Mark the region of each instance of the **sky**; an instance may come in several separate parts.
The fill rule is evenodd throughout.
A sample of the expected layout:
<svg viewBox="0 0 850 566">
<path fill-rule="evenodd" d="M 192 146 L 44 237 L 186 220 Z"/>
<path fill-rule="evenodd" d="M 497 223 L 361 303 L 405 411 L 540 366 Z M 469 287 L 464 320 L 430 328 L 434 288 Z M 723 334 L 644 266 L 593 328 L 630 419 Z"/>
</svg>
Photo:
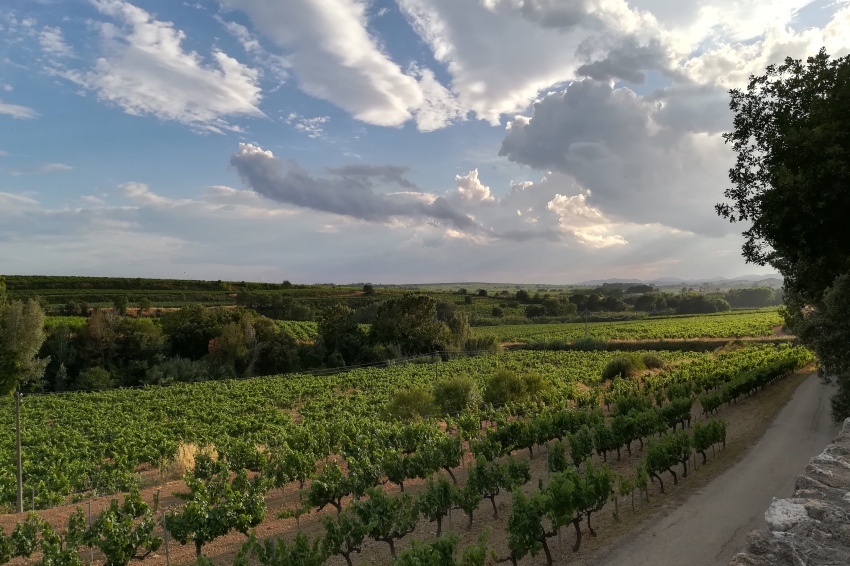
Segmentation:
<svg viewBox="0 0 850 566">
<path fill-rule="evenodd" d="M 804 58 L 824 47 L 833 57 L 850 53 L 850 6 L 843 0 L 306 0 L 3 0 L 0 4 L 0 272 L 7 274 L 142 276 L 311 283 L 492 281 L 567 284 L 590 279 L 678 277 L 688 279 L 774 273 L 773 268 L 745 264 L 740 253 L 743 226 L 720 219 L 713 208 L 723 197 L 734 155 L 721 136 L 733 126 L 728 92 L 786 57 Z"/>
</svg>

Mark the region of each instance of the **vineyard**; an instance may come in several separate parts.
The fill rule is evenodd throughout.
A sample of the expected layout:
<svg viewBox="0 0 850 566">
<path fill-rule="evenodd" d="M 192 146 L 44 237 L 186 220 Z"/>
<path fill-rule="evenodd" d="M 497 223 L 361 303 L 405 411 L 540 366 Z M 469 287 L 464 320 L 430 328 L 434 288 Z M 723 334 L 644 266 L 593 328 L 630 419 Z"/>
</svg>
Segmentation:
<svg viewBox="0 0 850 566">
<path fill-rule="evenodd" d="M 784 324 L 783 318 L 777 310 L 756 311 L 758 312 L 738 311 L 720 314 L 672 317 L 627 321 L 596 322 L 587 324 L 587 332 L 591 337 L 607 340 L 644 340 L 714 338 L 734 338 L 772 336 L 774 327 Z M 475 329 L 476 336 L 494 336 L 503 342 L 531 342 L 539 340 L 551 340 L 574 341 L 585 337 L 585 325 L 581 323 L 568 323 L 564 324 L 534 324 L 479 327 Z"/>
<path fill-rule="evenodd" d="M 616 354 L 611 352 L 517 352 L 487 357 L 459 358 L 446 362 L 412 363 L 385 368 L 371 368 L 324 376 L 300 375 L 122 390 L 25 397 L 22 407 L 25 490 L 36 488 L 37 506 L 57 505 L 74 493 L 91 491 L 105 493 L 128 488 L 136 481 L 135 469 L 145 463 L 159 468 L 174 458 L 181 443 L 226 447 L 237 439 L 254 444 L 275 445 L 303 436 L 339 438 L 349 431 L 378 430 L 384 409 L 397 390 L 420 386 L 432 387 L 436 381 L 471 375 L 480 386 L 499 368 L 537 374 L 552 385 L 548 401 L 598 407 L 606 387 L 600 384 L 601 371 Z M 659 354 L 670 368 L 641 380 L 649 391 L 671 383 L 690 382 L 703 389 L 721 379 L 731 379 L 738 373 L 791 357 L 808 363 L 811 354 L 796 348 L 776 348 L 764 346 L 720 354 L 665 352 Z M 0 401 L 0 462 L 6 463 L 0 471 L 2 503 L 14 502 L 14 429 L 12 400 Z"/>
<path fill-rule="evenodd" d="M 495 497 L 502 492 L 514 493 L 506 533 L 512 562 L 542 551 L 551 565 L 550 541 L 564 527 L 574 527 L 576 551 L 581 545 L 582 522 L 592 534 L 591 518 L 614 496 L 646 492 L 649 481 L 660 484 L 687 475 L 694 452 L 706 459 L 709 450 L 726 442 L 725 421 L 708 417 L 720 407 L 759 390 L 812 361 L 809 351 L 789 345 L 752 347 L 718 354 L 652 353 L 665 369 L 645 372 L 637 379 L 601 381 L 601 372 L 618 354 L 607 352 L 514 352 L 498 356 L 454 359 L 359 370 L 328 376 L 292 376 L 132 390 L 25 397 L 23 407 L 25 490 L 35 489 L 37 507 L 56 505 L 81 492 L 130 491 L 124 506 L 112 506 L 89 525 L 76 514 L 64 534 L 68 544 L 55 544 L 63 536 L 33 515 L 8 537 L 0 532 L 0 562 L 41 551 L 46 564 L 64 564 L 53 555 L 69 545 L 98 547 L 108 559 L 120 547 L 126 559 L 156 551 L 164 541 L 153 535 L 153 511 L 138 500 L 136 470 L 143 464 L 164 467 L 183 445 L 210 446 L 218 457 L 202 451 L 196 455 L 194 471 L 185 476 L 187 506 L 166 513 L 166 527 L 172 543 L 193 544 L 200 556 L 207 543 L 234 530 L 245 533 L 266 519 L 265 492 L 294 484 L 303 488 L 302 503 L 284 513 L 296 517 L 331 505 L 339 514 L 323 518 L 326 534 L 310 540 L 302 532 L 294 542 L 248 540 L 241 551 L 263 564 L 319 564 L 334 554 L 350 560 L 366 539 L 385 542 L 396 559 L 395 543 L 414 530 L 420 518 L 440 524 L 453 507 L 471 519 L 486 498 L 496 513 Z M 500 406 L 485 405 L 408 424 L 386 419 L 385 409 L 397 390 L 424 387 L 459 376 L 470 376 L 483 388 L 503 370 L 538 376 L 551 386 L 532 398 Z M 442 552 L 467 564 L 484 564 L 484 542 L 460 550 L 454 535 L 412 546 L 398 554 L 400 564 L 410 563 L 416 553 Z M 530 493 L 517 489 L 529 481 L 528 461 L 513 458 L 513 452 L 545 446 L 549 480 Z M 633 475 L 615 474 L 604 462 L 634 448 L 637 440 L 644 455 Z M 3 400 L 2 461 L 12 462 L 12 406 Z M 13 501 L 13 469 L 2 469 L 3 501 Z M 429 480 L 416 497 L 403 491 L 406 480 Z M 457 483 L 453 471 L 463 466 L 471 452 L 465 483 Z M 697 401 L 706 418 L 690 426 Z M 395 496 L 379 486 L 387 482 L 402 488 Z M 117 521 L 126 526 L 121 530 L 106 528 Z"/>
</svg>

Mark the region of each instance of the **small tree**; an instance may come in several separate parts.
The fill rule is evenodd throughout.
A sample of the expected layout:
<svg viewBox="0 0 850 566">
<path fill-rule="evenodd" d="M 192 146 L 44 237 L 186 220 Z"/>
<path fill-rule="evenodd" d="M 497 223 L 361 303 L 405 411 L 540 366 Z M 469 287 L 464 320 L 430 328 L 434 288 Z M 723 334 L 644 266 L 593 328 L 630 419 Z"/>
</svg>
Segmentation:
<svg viewBox="0 0 850 566">
<path fill-rule="evenodd" d="M 438 475 L 437 482 L 429 478 L 426 483 L 425 490 L 421 492 L 417 499 L 417 507 L 420 514 L 429 521 L 436 521 L 437 525 L 436 537 L 440 537 L 442 533 L 442 521 L 448 515 L 453 504 L 453 485 L 442 475 Z"/>
<path fill-rule="evenodd" d="M 113 306 L 116 313 L 122 316 L 126 314 L 128 303 L 128 299 L 126 295 L 118 295 L 113 298 Z"/>
<path fill-rule="evenodd" d="M 479 456 L 474 464 L 470 466 L 467 482 L 467 485 L 472 484 L 473 488 L 483 496 L 491 501 L 494 519 L 498 519 L 498 510 L 494 499 L 499 495 L 502 487 L 506 482 L 505 471 L 503 467 L 497 462 L 488 463 L 483 456 Z"/>
<path fill-rule="evenodd" d="M 446 379 L 440 380 L 435 387 L 434 392 L 434 401 L 443 413 L 458 413 L 471 405 L 476 400 L 476 383 L 471 377 L 463 375 L 459 375 Z"/>
<path fill-rule="evenodd" d="M 141 315 L 148 312 L 152 307 L 152 302 L 146 297 L 142 297 L 138 302 L 138 314 Z"/>
<path fill-rule="evenodd" d="M 35 300 L 30 300 L 25 304 L 18 300 L 6 305 L 0 303 L 0 396 L 11 394 L 20 386 L 39 382 L 42 378 L 49 359 L 38 359 L 38 353 L 46 337 L 44 330 L 44 311 Z"/>
<path fill-rule="evenodd" d="M 171 536 L 181 544 L 187 544 L 190 540 L 194 543 L 197 557 L 201 555 L 203 546 L 207 543 L 235 530 L 247 536 L 249 529 L 259 524 L 265 518 L 266 506 L 264 497 L 265 489 L 265 481 L 262 477 L 249 481 L 246 471 L 241 470 L 231 482 L 229 472 L 219 473 L 205 482 L 191 473 L 184 475 L 184 481 L 189 489 L 189 493 L 175 493 L 175 496 L 186 501 L 182 510 L 169 512 L 166 517 L 166 528 Z"/>
<path fill-rule="evenodd" d="M 362 290 L 365 295 L 370 296 L 374 294 L 374 289 L 373 285 L 369 284 L 364 284 Z"/>
<path fill-rule="evenodd" d="M 508 534 L 508 546 L 511 552 L 509 558 L 515 566 L 519 560 L 527 555 L 536 556 L 542 549 L 545 553 L 548 566 L 552 566 L 553 562 L 546 538 L 555 534 L 546 532 L 542 524 L 542 520 L 550 506 L 549 502 L 543 494 L 536 492 L 530 497 L 525 496 L 521 491 L 517 490 L 513 494 L 512 506 L 507 528 Z"/>
<path fill-rule="evenodd" d="M 100 549 L 105 556 L 107 566 L 125 566 L 133 560 L 141 560 L 159 549 L 164 540 L 152 534 L 157 522 L 154 516 L 158 507 L 158 500 L 155 500 L 153 509 L 143 502 L 138 490 L 134 489 L 126 497 L 120 507 L 117 500 L 112 500 L 109 508 L 98 516 L 86 534 L 87 543 Z"/>
<path fill-rule="evenodd" d="M 392 557 L 396 559 L 395 541 L 414 531 L 418 518 L 418 510 L 412 497 L 408 493 L 393 497 L 387 494 L 383 489 L 373 488 L 367 492 L 368 498 L 353 502 L 353 510 L 367 527 L 367 535 L 374 540 L 387 543 Z"/>
<path fill-rule="evenodd" d="M 482 494 L 473 483 L 467 482 L 462 488 L 454 487 L 453 494 L 453 503 L 459 508 L 464 511 L 468 518 L 468 529 L 472 528 L 474 512 L 478 507 L 483 498 Z"/>
<path fill-rule="evenodd" d="M 524 380 L 514 372 L 506 369 L 499 369 L 487 381 L 484 391 L 484 400 L 486 403 L 501 404 L 523 400 L 527 395 L 526 385 Z"/>
<path fill-rule="evenodd" d="M 398 420 L 413 420 L 434 413 L 434 399 L 432 394 L 426 387 L 415 385 L 407 389 L 397 391 L 394 395 L 386 410 L 388 417 Z"/>
<path fill-rule="evenodd" d="M 328 516 L 323 517 L 322 521 L 325 528 L 324 546 L 327 556 L 341 555 L 345 560 L 348 566 L 353 566 L 351 555 L 360 552 L 367 532 L 367 527 L 359 518 L 356 513 L 347 510 L 338 515 L 335 519 Z"/>
<path fill-rule="evenodd" d="M 342 510 L 342 499 L 351 493 L 350 483 L 335 460 L 324 466 L 321 473 L 316 477 L 312 481 L 308 495 L 308 501 L 312 507 L 316 507 L 320 511 L 328 504 L 332 505 L 336 510 L 338 515 Z"/>
<path fill-rule="evenodd" d="M 568 433 L 568 437 L 570 449 L 570 454 L 575 467 L 579 467 L 587 458 L 591 456 L 593 448 L 593 437 L 590 429 L 587 425 L 583 425 L 576 433 Z"/>
</svg>

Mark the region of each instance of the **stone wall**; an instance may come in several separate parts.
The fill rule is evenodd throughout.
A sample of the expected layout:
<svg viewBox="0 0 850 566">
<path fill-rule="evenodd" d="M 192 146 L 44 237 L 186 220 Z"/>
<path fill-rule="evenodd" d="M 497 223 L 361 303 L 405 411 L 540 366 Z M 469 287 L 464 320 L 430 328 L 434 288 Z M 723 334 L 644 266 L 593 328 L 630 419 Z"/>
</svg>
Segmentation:
<svg viewBox="0 0 850 566">
<path fill-rule="evenodd" d="M 729 564 L 733 566 L 850 566 L 850 419 L 846 419 L 838 437 L 819 455 L 811 459 L 804 474 L 798 477 L 794 496 L 789 499 L 775 499 L 764 516 L 770 531 L 754 531 L 748 535 L 747 550 L 736 555 Z"/>
</svg>

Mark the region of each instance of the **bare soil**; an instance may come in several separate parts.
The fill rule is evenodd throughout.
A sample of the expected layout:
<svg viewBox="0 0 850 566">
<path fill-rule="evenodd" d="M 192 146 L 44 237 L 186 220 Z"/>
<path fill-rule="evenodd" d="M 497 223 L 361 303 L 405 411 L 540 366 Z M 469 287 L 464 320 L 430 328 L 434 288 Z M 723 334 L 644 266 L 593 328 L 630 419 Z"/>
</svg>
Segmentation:
<svg viewBox="0 0 850 566">
<path fill-rule="evenodd" d="M 607 546 L 645 520 L 683 504 L 690 495 L 737 462 L 751 446 L 757 442 L 796 389 L 813 372 L 810 366 L 784 379 L 752 397 L 746 398 L 731 406 L 722 408 L 719 415 L 727 421 L 727 444 L 725 450 L 717 450 L 716 455 L 709 452 L 707 465 L 701 465 L 701 456 L 696 455 L 697 471 L 690 467 L 688 477 L 683 479 L 678 465 L 679 484 L 675 486 L 669 474 L 664 476 L 665 493 L 661 493 L 657 483 L 650 484 L 648 503 L 635 491 L 635 508 L 633 512 L 630 497 L 618 498 L 619 518 L 614 517 L 614 504 L 610 503 L 592 518 L 592 526 L 599 536 L 591 537 L 584 521 L 581 549 L 575 554 L 571 549 L 576 537 L 573 528 L 562 529 L 560 546 L 557 537 L 550 540 L 549 544 L 557 564 L 567 564 L 578 561 Z M 482 533 L 489 532 L 488 542 L 499 558 L 509 555 L 505 533 L 512 495 L 503 492 L 496 499 L 499 518 L 494 518 L 490 502 L 485 499 L 474 514 L 472 529 L 467 529 L 467 517 L 459 509 L 452 512 L 451 521 L 444 521 L 444 530 L 459 533 L 462 545 L 476 542 Z M 294 507 L 298 500 L 296 485 L 292 484 L 283 491 L 274 489 L 267 496 L 267 519 L 255 529 L 259 539 L 279 536 L 290 541 L 299 529 L 312 538 L 324 533 L 320 517 L 326 513 L 336 513 L 332 508 L 302 516 L 299 525 L 292 519 L 277 519 L 276 515 L 285 509 Z M 87 513 L 90 505 L 93 516 L 108 507 L 113 496 L 90 499 L 78 504 L 38 511 L 38 515 L 56 527 L 62 528 L 78 505 Z M 232 533 L 205 546 L 203 553 L 216 564 L 229 565 L 246 538 L 238 533 Z M 171 494 L 187 490 L 182 481 L 175 480 L 141 490 L 143 499 L 151 504 L 156 494 L 160 494 L 160 517 L 163 510 L 179 506 L 182 502 Z M 387 544 L 370 541 L 365 544 L 361 555 L 353 557 L 356 564 L 390 564 L 390 556 Z M 630 457 L 624 447 L 619 462 L 615 454 L 608 454 L 608 463 L 616 473 L 633 476 L 635 468 L 643 453 L 634 441 Z M 536 447 L 530 463 L 533 478 L 523 489 L 529 493 L 535 489 L 539 480 L 547 477 L 545 447 Z M 170 564 L 189 564 L 195 562 L 193 545 L 182 546 L 172 540 L 169 544 Z M 410 539 L 431 540 L 435 536 L 436 524 L 421 521 L 414 532 L 395 545 L 399 551 L 410 546 Z M 10 514 L 0 516 L 0 525 L 8 534 L 26 515 Z M 165 547 L 142 562 L 146 566 L 166 565 Z M 405 491 L 415 493 L 422 488 L 423 481 L 405 481 Z M 528 557 L 521 561 L 523 565 L 546 564 L 542 553 L 535 557 Z M 345 566 L 342 557 L 333 557 L 326 563 L 330 566 Z M 465 467 L 453 472 L 462 484 L 466 478 Z M 160 476 L 157 471 L 148 471 L 146 481 L 154 481 Z M 103 558 L 98 551 L 93 551 L 94 564 L 103 564 Z M 529 459 L 528 450 L 516 454 L 516 458 Z M 90 551 L 85 549 L 81 551 L 84 561 L 90 560 Z M 397 485 L 387 484 L 388 492 L 398 492 Z M 35 556 L 28 561 L 17 559 L 12 564 L 23 564 L 34 561 Z M 695 417 L 702 418 L 698 403 L 694 409 Z M 465 464 L 469 463 L 471 456 L 467 454 Z"/>
</svg>

